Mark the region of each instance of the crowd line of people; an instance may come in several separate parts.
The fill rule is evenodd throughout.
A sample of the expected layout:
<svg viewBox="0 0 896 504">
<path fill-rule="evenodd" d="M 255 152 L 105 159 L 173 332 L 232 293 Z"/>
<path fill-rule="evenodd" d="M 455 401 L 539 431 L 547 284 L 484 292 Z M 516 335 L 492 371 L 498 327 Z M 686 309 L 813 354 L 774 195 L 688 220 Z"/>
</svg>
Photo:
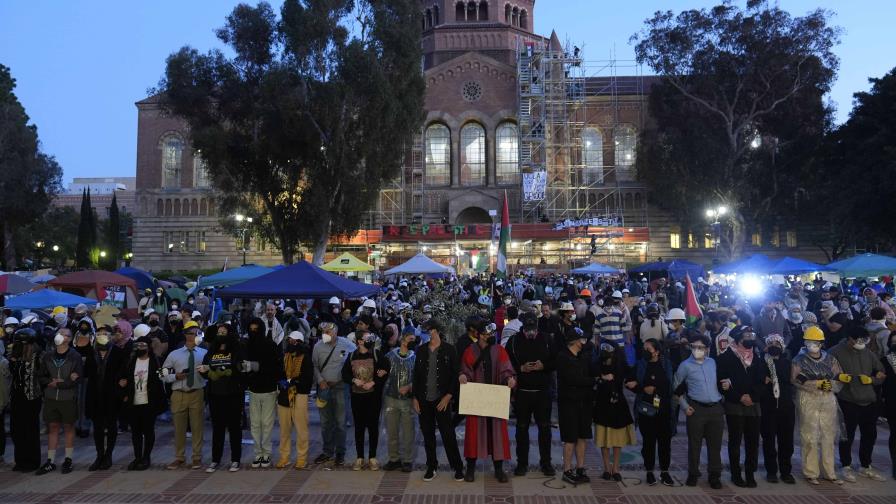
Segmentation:
<svg viewBox="0 0 896 504">
<path fill-rule="evenodd" d="M 726 429 L 730 480 L 737 487 L 756 488 L 761 447 L 766 483 L 794 484 L 794 439 L 798 423 L 802 478 L 811 484 L 886 480 L 871 464 L 880 417 L 889 423 L 891 461 L 896 456 L 896 336 L 891 281 L 831 284 L 820 279 L 768 286 L 762 294 L 748 299 L 732 287 L 697 279 L 695 293 L 704 310 L 702 320 L 685 320 L 685 285 L 665 279 L 518 275 L 513 277 L 402 278 L 383 286 L 381 296 L 360 300 L 231 300 L 212 317 L 212 293 L 199 292 L 182 302 L 169 299 L 162 288 L 147 291 L 139 304 L 139 320 L 93 316 L 93 309 L 85 305 L 43 313 L 4 310 L 0 352 L 0 457 L 6 452 L 5 414 L 9 413 L 15 472 L 55 472 L 61 432 L 64 452 L 61 473 L 72 472 L 75 437 L 93 436 L 97 456 L 88 471 L 111 469 L 118 435 L 129 431 L 134 451 L 127 470 L 150 469 L 158 419 L 174 423 L 174 457 L 166 469 L 241 470 L 243 429 L 249 429 L 253 442 L 251 468 L 335 468 L 346 464 L 347 428 L 353 426 L 356 452 L 351 470 L 412 471 L 417 424 L 425 450 L 424 482 L 437 477 L 437 431 L 455 481 L 476 481 L 478 459 L 491 459 L 496 480 L 509 481 L 504 462 L 514 460 L 513 475 L 524 476 L 530 471 L 530 425 L 537 429 L 538 469 L 545 477 L 557 477 L 552 451 L 552 428 L 558 428 L 562 444 L 561 479 L 573 485 L 589 482 L 585 448 L 592 441 L 601 453 L 603 479 L 621 482 L 621 449 L 640 443 L 647 485 L 678 486 L 671 474 L 672 442 L 684 414 L 688 449 L 686 486 L 695 486 L 701 476 L 701 450 L 707 446 L 706 471 L 711 488 L 721 488 L 723 435 Z M 459 415 L 459 395 L 467 382 L 506 386 L 512 390 L 512 417 L 516 425 L 513 456 L 507 419 Z M 309 452 L 309 407 L 319 409 L 322 450 L 314 459 Z M 388 450 L 383 464 L 376 450 L 384 423 Z M 204 458 L 206 417 L 211 420 L 211 460 Z M 860 435 L 857 466 L 852 463 L 856 430 Z M 271 435 L 279 424 L 279 445 L 275 454 Z M 224 460 L 225 438 L 229 438 L 229 463 Z M 42 426 L 46 433 L 46 450 L 41 447 Z"/>
</svg>

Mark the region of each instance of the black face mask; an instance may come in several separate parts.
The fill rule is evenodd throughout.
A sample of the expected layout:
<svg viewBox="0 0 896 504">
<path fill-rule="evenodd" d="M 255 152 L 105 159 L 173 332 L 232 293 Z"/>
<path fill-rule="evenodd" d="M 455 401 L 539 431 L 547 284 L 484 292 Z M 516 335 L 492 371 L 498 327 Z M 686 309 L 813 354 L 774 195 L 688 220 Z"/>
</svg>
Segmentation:
<svg viewBox="0 0 896 504">
<path fill-rule="evenodd" d="M 85 335 L 89 333 L 90 329 L 89 327 L 83 327 L 78 329 L 81 334 L 85 334 Z"/>
<path fill-rule="evenodd" d="M 741 344 L 744 348 L 751 349 L 755 346 L 755 340 L 743 340 L 742 339 Z"/>
<path fill-rule="evenodd" d="M 365 340 L 364 345 L 368 350 L 372 350 L 373 349 L 375 345 L 375 341 L 371 340 L 372 341 L 366 341 Z"/>
<path fill-rule="evenodd" d="M 783 353 L 783 349 L 778 346 L 774 345 L 767 348 L 767 352 L 770 356 L 775 357 L 779 356 Z"/>
<path fill-rule="evenodd" d="M 890 344 L 889 347 L 890 352 L 892 352 L 896 353 L 896 343 L 892 343 L 894 344 Z"/>
<path fill-rule="evenodd" d="M 486 338 L 486 341 L 488 345 L 492 345 L 496 344 L 497 338 L 496 340 L 496 336 L 493 335 Z"/>
<path fill-rule="evenodd" d="M 418 343 L 416 339 L 415 340 L 409 341 L 407 342 L 406 346 L 408 351 L 414 350 L 416 348 L 417 344 Z M 896 345 L 893 346 L 896 347 Z"/>
<path fill-rule="evenodd" d="M 150 320 L 149 319 L 148 324 L 150 327 L 158 327 L 159 325 L 159 321 L 157 320 Z"/>
<path fill-rule="evenodd" d="M 148 351 L 148 349 L 136 349 L 135 351 L 135 355 L 138 357 L 143 357 L 147 355 Z"/>
</svg>

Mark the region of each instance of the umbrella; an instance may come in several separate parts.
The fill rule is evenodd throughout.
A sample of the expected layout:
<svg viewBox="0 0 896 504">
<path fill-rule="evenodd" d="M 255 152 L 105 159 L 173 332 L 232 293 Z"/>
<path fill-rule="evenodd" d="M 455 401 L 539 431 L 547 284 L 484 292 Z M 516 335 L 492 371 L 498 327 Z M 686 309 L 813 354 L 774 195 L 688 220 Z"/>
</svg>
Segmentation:
<svg viewBox="0 0 896 504">
<path fill-rule="evenodd" d="M 571 273 L 576 274 L 618 274 L 620 270 L 611 266 L 595 262 L 583 267 L 578 268 L 571 270 Z"/>
<path fill-rule="evenodd" d="M 124 267 L 115 270 L 116 273 L 131 278 L 136 282 L 138 289 L 142 290 L 147 289 L 152 289 L 154 286 L 154 279 L 151 274 L 141 269 L 132 267 Z"/>
<path fill-rule="evenodd" d="M 771 275 L 796 275 L 824 271 L 833 271 L 827 266 L 817 264 L 807 261 L 790 257 L 785 257 L 778 261 L 767 273 Z"/>
<path fill-rule="evenodd" d="M 327 271 L 346 272 L 371 271 L 375 269 L 374 267 L 363 261 L 362 261 L 350 253 L 346 252 L 333 260 L 323 265 L 322 268 Z"/>
<path fill-rule="evenodd" d="M 176 287 L 172 288 L 168 288 L 165 292 L 169 297 L 171 299 L 176 299 L 183 303 L 187 297 L 187 293 L 183 289 Z"/>
<path fill-rule="evenodd" d="M 56 278 L 56 276 L 51 274 L 42 274 L 44 275 L 39 275 L 31 278 L 30 281 L 37 284 L 43 284 L 47 282 Z"/>
<path fill-rule="evenodd" d="M 0 276 L 0 295 L 13 294 L 20 294 L 29 291 L 38 286 L 24 277 L 14 274 L 5 274 Z"/>
<path fill-rule="evenodd" d="M 765 255 L 761 254 L 754 254 L 749 257 L 713 268 L 712 272 L 715 274 L 748 273 L 767 274 L 769 270 L 775 266 L 776 262 Z"/>
<path fill-rule="evenodd" d="M 262 266 L 252 265 L 248 265 L 233 269 L 200 278 L 198 283 L 199 288 L 212 287 L 225 287 L 241 283 L 254 278 L 271 273 L 274 269 Z"/>
<path fill-rule="evenodd" d="M 831 270 L 836 271 L 843 277 L 852 278 L 874 277 L 887 275 L 891 275 L 896 272 L 896 258 L 880 255 L 867 253 L 842 260 L 833 262 L 827 265 Z"/>
<path fill-rule="evenodd" d="M 6 307 L 13 309 L 29 309 L 33 310 L 50 309 L 56 306 L 73 307 L 83 303 L 89 306 L 96 305 L 97 300 L 54 290 L 46 289 L 16 296 L 8 300 Z"/>
<path fill-rule="evenodd" d="M 284 268 L 224 289 L 217 293 L 220 297 L 278 298 L 291 299 L 328 298 L 334 295 L 343 299 L 375 295 L 380 291 L 377 286 L 358 282 L 344 278 L 336 274 L 326 271 L 305 261 L 301 261 Z"/>
</svg>

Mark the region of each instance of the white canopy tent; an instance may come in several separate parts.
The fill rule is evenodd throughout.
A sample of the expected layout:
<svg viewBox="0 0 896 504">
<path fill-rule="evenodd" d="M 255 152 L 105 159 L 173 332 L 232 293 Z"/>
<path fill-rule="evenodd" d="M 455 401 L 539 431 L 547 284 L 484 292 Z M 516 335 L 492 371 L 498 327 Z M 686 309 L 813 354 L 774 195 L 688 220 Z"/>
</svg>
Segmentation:
<svg viewBox="0 0 896 504">
<path fill-rule="evenodd" d="M 384 275 L 411 274 L 455 274 L 454 268 L 437 263 L 422 253 L 419 253 L 406 262 L 400 265 L 386 271 Z"/>
</svg>

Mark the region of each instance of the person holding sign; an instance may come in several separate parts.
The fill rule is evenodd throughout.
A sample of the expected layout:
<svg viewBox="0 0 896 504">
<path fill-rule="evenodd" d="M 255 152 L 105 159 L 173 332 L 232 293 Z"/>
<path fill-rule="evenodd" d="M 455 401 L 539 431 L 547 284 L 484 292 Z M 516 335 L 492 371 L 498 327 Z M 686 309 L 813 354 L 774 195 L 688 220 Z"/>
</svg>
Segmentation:
<svg viewBox="0 0 896 504">
<path fill-rule="evenodd" d="M 478 334 L 477 343 L 468 347 L 461 359 L 461 371 L 459 379 L 461 385 L 471 382 L 495 385 L 505 385 L 513 389 L 516 385 L 515 375 L 509 356 L 504 348 L 497 344 L 495 333 L 496 326 L 481 319 L 475 328 Z M 467 467 L 464 480 L 472 483 L 475 479 L 476 459 L 482 456 L 491 456 L 494 463 L 495 476 L 499 482 L 504 483 L 509 480 L 503 469 L 503 461 L 510 459 L 509 440 L 507 426 L 507 420 L 498 418 L 467 416 L 465 424 L 465 439 L 464 450 L 467 461 Z"/>
</svg>

